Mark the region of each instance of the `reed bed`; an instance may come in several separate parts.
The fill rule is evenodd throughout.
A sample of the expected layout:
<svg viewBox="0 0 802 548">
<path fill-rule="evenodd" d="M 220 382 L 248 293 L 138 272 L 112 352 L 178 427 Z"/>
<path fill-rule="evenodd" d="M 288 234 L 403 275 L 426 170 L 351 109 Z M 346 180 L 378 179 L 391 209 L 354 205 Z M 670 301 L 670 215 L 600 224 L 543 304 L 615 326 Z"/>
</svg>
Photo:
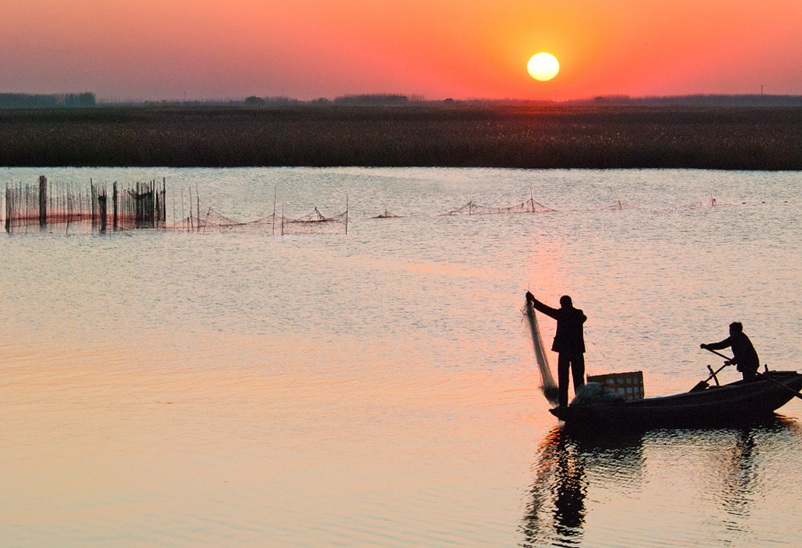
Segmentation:
<svg viewBox="0 0 802 548">
<path fill-rule="evenodd" d="M 413 166 L 547 168 L 683 168 L 747 170 L 802 170 L 802 107 L 564 106 L 503 105 L 486 104 L 414 105 L 392 107 L 315 105 L 251 108 L 238 107 L 104 108 L 61 110 L 0 110 L 0 166 L 168 166 L 172 167 L 297 166 L 363 166 L 390 167 Z"/>
</svg>

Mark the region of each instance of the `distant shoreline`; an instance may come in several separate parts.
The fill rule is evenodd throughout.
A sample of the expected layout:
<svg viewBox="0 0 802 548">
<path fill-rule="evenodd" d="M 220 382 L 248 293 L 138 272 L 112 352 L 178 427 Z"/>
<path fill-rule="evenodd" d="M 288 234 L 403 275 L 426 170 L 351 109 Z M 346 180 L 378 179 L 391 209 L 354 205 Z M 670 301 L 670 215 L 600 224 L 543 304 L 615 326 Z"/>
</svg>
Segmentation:
<svg viewBox="0 0 802 548">
<path fill-rule="evenodd" d="M 802 170 L 802 107 L 717 106 L 523 105 L 446 105 L 362 106 L 320 105 L 249 107 L 114 107 L 58 109 L 0 110 L 0 166 L 11 167 L 252 167 L 260 166 L 487 167 L 542 169 L 607 169 L 674 168 L 730 170 Z"/>
</svg>

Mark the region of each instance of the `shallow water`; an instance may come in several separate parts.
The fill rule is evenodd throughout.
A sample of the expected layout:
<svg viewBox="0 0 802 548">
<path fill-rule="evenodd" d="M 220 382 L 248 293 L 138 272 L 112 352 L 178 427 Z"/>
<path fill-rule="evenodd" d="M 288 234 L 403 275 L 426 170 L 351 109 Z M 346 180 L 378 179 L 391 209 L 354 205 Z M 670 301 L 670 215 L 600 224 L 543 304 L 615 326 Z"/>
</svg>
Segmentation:
<svg viewBox="0 0 802 548">
<path fill-rule="evenodd" d="M 722 361 L 698 347 L 725 338 L 730 321 L 742 321 L 763 362 L 776 369 L 799 369 L 802 248 L 799 242 L 800 176 L 795 173 L 731 173 L 696 171 L 552 171 L 425 169 L 0 169 L 2 182 L 35 182 L 38 176 L 82 185 L 167 178 L 169 218 L 190 190 L 227 217 L 244 221 L 268 216 L 276 204 L 293 218 L 317 208 L 327 215 L 349 208 L 348 234 L 280 237 L 269 229 L 203 233 L 141 231 L 98 235 L 62 227 L 0 236 L 3 258 L 0 405 L 3 421 L 0 534 L 7 545 L 522 546 L 709 546 L 800 545 L 802 505 L 795 489 L 802 479 L 802 402 L 794 400 L 781 409 L 778 421 L 745 429 L 663 430 L 586 439 L 561 430 L 538 389 L 537 369 L 521 311 L 527 288 L 553 306 L 567 292 L 587 315 L 588 373 L 643 370 L 647 396 L 688 390 Z M 469 202 L 500 207 L 524 202 L 531 196 L 555 212 L 511 215 L 441 216 Z M 540 321 L 545 341 L 553 335 L 554 323 Z M 385 210 L 403 217 L 373 219 Z"/>
</svg>

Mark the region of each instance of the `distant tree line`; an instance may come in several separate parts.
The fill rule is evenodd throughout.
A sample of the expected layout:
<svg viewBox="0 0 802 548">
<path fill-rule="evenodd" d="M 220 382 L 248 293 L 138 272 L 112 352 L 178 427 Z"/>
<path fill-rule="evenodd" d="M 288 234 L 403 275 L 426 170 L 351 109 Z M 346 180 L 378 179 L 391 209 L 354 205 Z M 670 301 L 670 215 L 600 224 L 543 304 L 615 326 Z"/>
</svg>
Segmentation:
<svg viewBox="0 0 802 548">
<path fill-rule="evenodd" d="M 423 102 L 423 98 L 419 96 L 410 96 L 399 94 L 358 94 L 356 95 L 347 95 L 336 97 L 331 100 L 324 98 L 317 99 L 310 102 L 312 104 L 330 104 L 352 106 L 362 105 L 375 106 L 397 106 L 419 102 Z M 252 107 L 265 106 L 277 106 L 299 104 L 304 102 L 284 96 L 270 97 L 249 96 L 242 102 L 246 106 Z"/>
<path fill-rule="evenodd" d="M 427 100 L 419 95 L 384 93 L 344 95 L 329 99 L 323 97 L 311 100 L 302 100 L 282 95 L 276 96 L 251 96 L 233 99 L 135 101 L 131 102 L 97 101 L 94 93 L 80 93 L 48 94 L 0 93 L 0 109 L 42 109 L 83 108 L 100 106 L 113 108 L 131 106 L 158 107 L 243 107 L 250 108 L 336 105 L 341 106 L 371 106 L 386 107 L 438 105 L 475 107 L 530 106 L 544 105 L 563 106 L 582 105 L 595 107 L 599 106 L 674 107 L 802 107 L 802 95 L 770 95 L 766 94 L 732 95 L 698 95 L 633 97 L 626 95 L 612 95 L 557 102 L 524 100 L 489 100 L 485 99 L 457 100 L 450 98 L 443 100 Z"/>
<path fill-rule="evenodd" d="M 284 96 L 263 97 L 251 96 L 241 101 L 230 101 L 231 105 L 241 104 L 247 107 L 301 105 L 321 105 L 330 104 L 344 106 L 379 106 L 430 105 L 442 104 L 451 105 L 493 106 L 554 105 L 630 106 L 741 107 L 802 107 L 802 95 L 785 95 L 751 94 L 737 95 L 705 94 L 670 96 L 652 96 L 634 97 L 626 95 L 611 95 L 582 99 L 577 99 L 559 102 L 505 99 L 498 100 L 486 99 L 457 100 L 450 98 L 443 100 L 427 100 L 420 95 L 386 94 L 359 94 L 338 96 L 332 99 L 322 98 L 306 101 Z M 215 104 L 212 100 L 208 105 Z"/>
<path fill-rule="evenodd" d="M 390 105 L 395 106 L 407 104 L 411 101 L 406 95 L 394 94 L 365 94 L 361 95 L 347 95 L 336 98 L 332 101 L 336 104 L 345 105 Z"/>
<path fill-rule="evenodd" d="M 0 93 L 0 108 L 8 109 L 11 108 L 48 108 L 71 107 L 94 107 L 96 103 L 96 98 L 94 93 L 87 92 L 75 94 L 71 93 L 63 94 L 33 94 L 11 93 Z"/>
<path fill-rule="evenodd" d="M 266 97 L 250 96 L 243 101 L 244 105 L 249 107 L 260 106 L 280 106 L 291 105 L 300 103 L 299 100 L 283 96 Z"/>
<path fill-rule="evenodd" d="M 597 96 L 591 100 L 579 101 L 568 101 L 575 104 L 614 105 L 690 106 L 704 106 L 708 107 L 723 106 L 769 106 L 786 107 L 790 106 L 797 107 L 802 106 L 802 95 L 772 95 L 756 94 L 734 95 L 698 94 L 700 95 L 660 96 L 632 97 L 625 95 Z"/>
</svg>

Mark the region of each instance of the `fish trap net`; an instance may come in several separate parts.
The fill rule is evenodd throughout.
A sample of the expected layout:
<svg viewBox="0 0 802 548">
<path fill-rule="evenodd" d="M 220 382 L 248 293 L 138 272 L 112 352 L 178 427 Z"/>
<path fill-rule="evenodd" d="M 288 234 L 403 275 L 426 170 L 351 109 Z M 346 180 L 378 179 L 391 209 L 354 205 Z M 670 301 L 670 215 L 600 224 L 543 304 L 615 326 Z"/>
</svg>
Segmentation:
<svg viewBox="0 0 802 548">
<path fill-rule="evenodd" d="M 255 232 L 273 235 L 299 235 L 342 234 L 347 233 L 348 211 L 332 216 L 326 216 L 316 207 L 309 214 L 296 218 L 287 217 L 282 214 L 272 214 L 252 220 L 243 221 L 223 214 L 213 207 L 207 207 L 187 216 L 176 222 L 173 228 L 179 230 L 206 232 L 229 232 L 242 233 Z"/>
<path fill-rule="evenodd" d="M 461 207 L 442 214 L 444 216 L 473 215 L 512 214 L 541 213 L 556 211 L 555 210 L 538 202 L 532 198 L 529 199 L 519 204 L 505 207 L 493 207 L 481 205 L 476 203 L 472 200 Z"/>
</svg>

